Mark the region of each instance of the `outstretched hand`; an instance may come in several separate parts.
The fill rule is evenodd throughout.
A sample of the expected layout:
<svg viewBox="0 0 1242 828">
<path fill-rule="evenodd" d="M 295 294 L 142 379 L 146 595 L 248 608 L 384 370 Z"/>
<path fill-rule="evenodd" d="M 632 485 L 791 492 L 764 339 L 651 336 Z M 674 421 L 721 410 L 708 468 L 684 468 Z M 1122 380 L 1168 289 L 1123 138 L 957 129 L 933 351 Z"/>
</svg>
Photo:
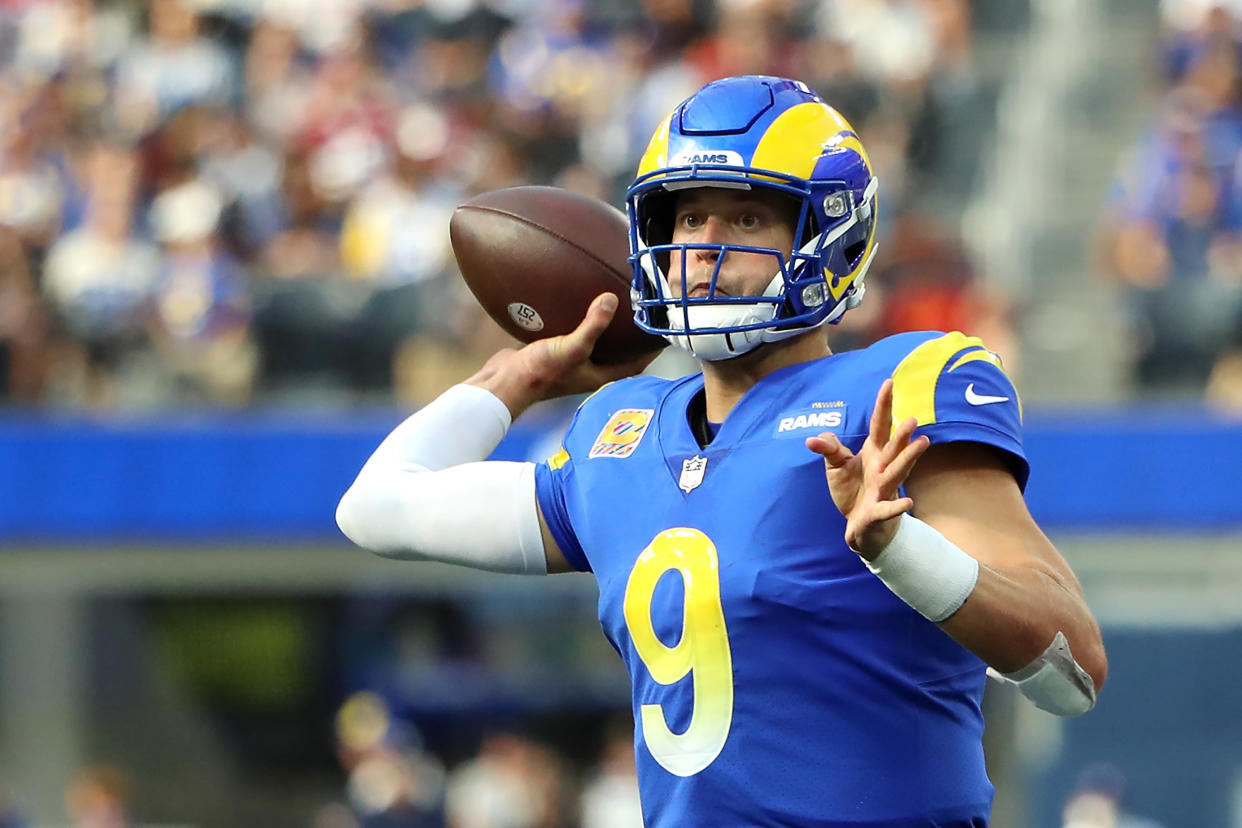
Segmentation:
<svg viewBox="0 0 1242 828">
<path fill-rule="evenodd" d="M 868 437 L 856 455 L 829 431 L 806 440 L 809 449 L 824 457 L 826 476 L 832 500 L 846 519 L 845 539 L 851 548 L 866 560 L 873 560 L 890 542 L 897 530 L 897 517 L 913 508 L 913 499 L 899 496 L 899 490 L 930 442 L 925 435 L 912 439 L 918 422 L 913 418 L 906 419 L 894 429 L 892 423 L 893 381 L 887 378 L 878 392 L 871 419 Z"/>
<path fill-rule="evenodd" d="M 639 373 L 656 357 L 654 353 L 623 363 L 605 365 L 592 362 L 589 358 L 597 341 L 607 328 L 617 311 L 618 300 L 615 294 L 605 292 L 594 298 L 578 328 L 567 334 L 538 340 L 519 349 L 503 349 L 492 356 L 478 373 L 466 382 L 489 389 L 507 404 L 514 417 L 534 402 L 571 394 L 593 392 L 606 383 Z"/>
</svg>

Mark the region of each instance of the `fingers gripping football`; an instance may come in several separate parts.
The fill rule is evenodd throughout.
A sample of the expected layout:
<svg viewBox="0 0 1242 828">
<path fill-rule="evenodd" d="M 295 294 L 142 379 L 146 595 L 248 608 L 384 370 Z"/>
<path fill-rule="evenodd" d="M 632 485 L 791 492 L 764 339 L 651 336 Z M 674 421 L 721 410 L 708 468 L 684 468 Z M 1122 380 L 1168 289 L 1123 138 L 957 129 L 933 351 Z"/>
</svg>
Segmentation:
<svg viewBox="0 0 1242 828">
<path fill-rule="evenodd" d="M 930 442 L 926 436 L 913 437 L 918 422 L 912 417 L 892 428 L 892 379 L 885 381 L 878 392 L 872 415 L 867 439 L 856 454 L 833 434 L 825 433 L 807 440 L 807 447 L 824 457 L 826 477 L 833 502 L 846 519 L 845 540 L 864 559 L 872 560 L 888 545 L 897 529 L 897 517 L 913 508 L 912 498 L 900 496 L 900 489 Z"/>
<path fill-rule="evenodd" d="M 656 354 L 651 352 L 619 363 L 599 364 L 592 360 L 600 339 L 609 328 L 618 310 L 619 301 L 613 293 L 602 293 L 592 301 L 583 319 L 572 332 L 561 337 L 554 337 L 545 341 L 557 375 L 552 390 L 556 396 L 594 391 L 604 384 L 639 373 L 655 358 Z M 541 343 L 535 343 L 527 349 L 536 349 Z"/>
<path fill-rule="evenodd" d="M 476 376 L 478 383 L 497 394 L 507 404 L 514 416 L 535 402 L 564 395 L 593 392 L 606 383 L 639 373 L 656 355 L 651 353 L 616 364 L 601 365 L 590 359 L 600 337 L 607 330 L 617 311 L 618 299 L 611 293 L 603 293 L 594 298 L 582 320 L 575 329 L 566 334 L 538 340 L 519 349 L 505 349 L 495 354 Z"/>
</svg>

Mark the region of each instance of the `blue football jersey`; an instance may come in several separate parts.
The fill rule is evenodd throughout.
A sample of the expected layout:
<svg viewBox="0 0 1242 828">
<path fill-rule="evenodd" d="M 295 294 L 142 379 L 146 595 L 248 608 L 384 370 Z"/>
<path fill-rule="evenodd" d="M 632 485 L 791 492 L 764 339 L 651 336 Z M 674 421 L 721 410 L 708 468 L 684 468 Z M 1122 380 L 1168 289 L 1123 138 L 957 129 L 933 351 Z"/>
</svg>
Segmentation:
<svg viewBox="0 0 1242 828">
<path fill-rule="evenodd" d="M 894 421 L 913 415 L 932 442 L 975 441 L 1002 449 L 1023 486 L 1026 478 L 1017 394 L 995 357 L 979 340 L 955 333 L 922 332 L 893 336 L 868 348 L 783 368 L 762 379 L 739 401 L 708 446 L 699 446 L 686 412 L 704 386 L 701 374 L 673 381 L 640 376 L 608 385 L 581 405 L 557 455 L 537 468 L 537 494 L 542 511 L 570 563 L 595 574 L 599 587 L 599 620 L 624 661 L 632 682 L 636 756 L 645 822 L 655 828 L 697 826 L 984 826 L 993 796 L 982 753 L 984 663 L 891 593 L 843 542 L 844 522 L 828 493 L 822 458 L 805 448 L 804 438 L 830 430 L 856 451 L 865 439 L 877 389 L 886 377 L 894 377 Z"/>
</svg>

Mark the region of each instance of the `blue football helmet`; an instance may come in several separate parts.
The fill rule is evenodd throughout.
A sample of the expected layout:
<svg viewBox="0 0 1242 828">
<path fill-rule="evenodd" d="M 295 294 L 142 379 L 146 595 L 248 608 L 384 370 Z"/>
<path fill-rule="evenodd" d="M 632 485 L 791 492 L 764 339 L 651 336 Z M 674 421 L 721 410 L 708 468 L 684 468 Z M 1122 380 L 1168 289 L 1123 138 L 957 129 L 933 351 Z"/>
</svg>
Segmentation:
<svg viewBox="0 0 1242 828">
<path fill-rule="evenodd" d="M 661 335 L 699 359 L 722 360 L 745 354 L 762 343 L 783 339 L 836 320 L 862 300 L 864 277 L 876 253 L 875 220 L 877 185 L 866 151 L 849 123 L 802 82 L 769 76 L 741 76 L 711 82 L 678 106 L 654 133 L 627 195 L 633 277 L 631 295 L 637 326 L 648 332 Z M 798 209 L 792 252 L 731 244 L 672 244 L 676 192 L 692 187 L 764 188 L 789 195 Z M 729 251 L 771 254 L 774 276 L 762 296 L 717 296 L 716 281 Z M 707 249 L 719 251 L 707 296 L 687 297 L 686 252 Z M 681 273 L 668 273 L 671 251 L 681 250 Z M 670 280 L 679 284 L 680 291 L 670 290 Z"/>
</svg>

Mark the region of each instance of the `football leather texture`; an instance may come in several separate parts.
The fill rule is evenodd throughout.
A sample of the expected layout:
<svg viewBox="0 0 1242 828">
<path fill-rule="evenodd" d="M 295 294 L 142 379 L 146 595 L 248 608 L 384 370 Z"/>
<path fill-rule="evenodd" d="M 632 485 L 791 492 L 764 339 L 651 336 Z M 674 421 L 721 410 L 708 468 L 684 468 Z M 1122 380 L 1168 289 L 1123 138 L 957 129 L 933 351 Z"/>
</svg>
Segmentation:
<svg viewBox="0 0 1242 828">
<path fill-rule="evenodd" d="M 629 297 L 632 272 L 629 263 L 628 221 L 623 213 L 601 200 L 561 188 L 542 186 L 521 186 L 484 192 L 457 207 L 450 221 L 450 241 L 463 278 L 483 308 L 506 331 L 524 343 L 571 332 L 580 323 L 593 298 L 608 290 L 620 299 L 614 319 L 597 342 L 590 359 L 598 363 L 619 363 L 658 351 L 668 343 L 663 338 L 643 332 L 634 324 Z"/>
</svg>

